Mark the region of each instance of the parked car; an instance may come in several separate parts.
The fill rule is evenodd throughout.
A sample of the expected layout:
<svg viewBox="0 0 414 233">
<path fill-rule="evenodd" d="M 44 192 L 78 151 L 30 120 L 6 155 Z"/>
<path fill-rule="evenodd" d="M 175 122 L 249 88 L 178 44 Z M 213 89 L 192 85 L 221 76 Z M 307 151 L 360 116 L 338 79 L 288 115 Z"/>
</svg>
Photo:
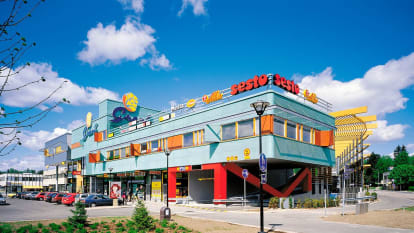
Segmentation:
<svg viewBox="0 0 414 233">
<path fill-rule="evenodd" d="M 17 193 L 8 193 L 7 196 L 9 198 L 15 198 L 16 194 Z"/>
<path fill-rule="evenodd" d="M 87 206 L 92 207 L 98 206 L 109 205 L 109 206 L 113 205 L 113 199 L 110 199 L 107 195 L 97 194 L 91 194 L 85 199 L 80 201 L 83 203 Z M 122 200 L 118 199 L 118 204 L 120 205 L 122 202 Z"/>
<path fill-rule="evenodd" d="M 28 200 L 34 200 L 35 196 L 40 192 L 36 191 L 33 191 L 35 192 L 31 192 L 25 195 L 25 199 Z"/>
<path fill-rule="evenodd" d="M 47 202 L 51 202 L 53 197 L 56 197 L 54 196 L 58 194 L 59 193 L 54 193 L 56 192 L 48 194 L 45 200 Z"/>
<path fill-rule="evenodd" d="M 15 199 L 16 198 L 17 198 L 21 199 L 21 195 L 25 192 L 17 192 L 16 195 Z"/>
<path fill-rule="evenodd" d="M 62 204 L 68 205 L 72 205 L 75 201 L 75 198 L 77 194 L 75 193 L 69 193 L 65 195 L 62 199 Z"/>
<path fill-rule="evenodd" d="M 51 200 L 52 204 L 53 203 L 61 204 L 62 198 L 67 194 L 65 193 L 58 193 L 58 194 L 54 196 Z"/>
<path fill-rule="evenodd" d="M 91 194 L 85 193 L 81 193 L 83 194 L 76 194 L 75 198 L 75 202 L 78 202 L 83 200 L 89 196 Z"/>
<path fill-rule="evenodd" d="M 20 196 L 20 199 L 25 199 L 25 196 L 30 192 L 22 192 Z"/>
<path fill-rule="evenodd" d="M 0 204 L 5 205 L 6 203 L 6 196 L 3 196 L 0 192 Z"/>
<path fill-rule="evenodd" d="M 45 199 L 46 192 L 40 192 L 35 196 L 35 200 L 41 200 L 41 201 Z"/>
</svg>

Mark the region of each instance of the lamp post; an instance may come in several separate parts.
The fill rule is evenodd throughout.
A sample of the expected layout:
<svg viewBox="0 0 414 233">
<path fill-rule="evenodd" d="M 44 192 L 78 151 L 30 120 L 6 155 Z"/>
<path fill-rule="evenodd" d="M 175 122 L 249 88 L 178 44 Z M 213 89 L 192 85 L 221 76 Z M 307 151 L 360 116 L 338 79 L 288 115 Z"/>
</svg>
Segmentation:
<svg viewBox="0 0 414 233">
<path fill-rule="evenodd" d="M 270 105 L 269 102 L 259 100 L 249 105 L 252 107 L 253 107 L 259 117 L 259 153 L 261 156 L 262 152 L 262 141 L 261 122 L 261 117 L 265 111 L 266 108 Z M 264 222 L 263 205 L 262 186 L 262 182 L 260 182 L 260 229 L 260 233 L 264 233 Z M 261 172 L 260 177 L 262 177 L 262 170 Z"/>
<path fill-rule="evenodd" d="M 169 156 L 171 153 L 170 149 L 169 151 L 167 144 L 164 150 L 164 151 L 164 152 L 167 158 L 167 193 L 167 207 L 162 207 L 160 211 L 160 220 L 164 220 L 164 219 L 169 221 L 171 218 L 171 211 L 169 207 L 168 187 L 168 176 L 169 160 Z"/>
</svg>

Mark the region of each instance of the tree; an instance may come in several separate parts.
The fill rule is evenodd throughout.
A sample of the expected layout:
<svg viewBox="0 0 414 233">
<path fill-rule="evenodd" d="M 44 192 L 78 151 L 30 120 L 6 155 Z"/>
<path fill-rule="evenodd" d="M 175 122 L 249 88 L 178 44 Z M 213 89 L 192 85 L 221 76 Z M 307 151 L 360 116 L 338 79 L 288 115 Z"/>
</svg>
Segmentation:
<svg viewBox="0 0 414 233">
<path fill-rule="evenodd" d="M 409 157 L 407 152 L 406 151 L 402 151 L 395 157 L 394 161 L 394 165 L 396 166 L 400 165 L 409 164 Z"/>
<path fill-rule="evenodd" d="M 368 184 L 374 185 L 377 181 L 378 173 L 376 170 L 377 163 L 380 158 L 380 155 L 373 152 L 372 152 L 369 158 L 367 159 L 366 164 L 370 164 L 371 166 L 372 167 L 365 168 L 364 171 L 364 181 L 367 185 Z"/>
<path fill-rule="evenodd" d="M 134 212 L 132 216 L 132 220 L 136 223 L 135 224 L 137 231 L 146 231 L 150 230 L 154 228 L 154 220 L 149 214 L 144 204 L 141 200 L 139 200 L 134 210 Z"/>
<path fill-rule="evenodd" d="M 4 1 L 0 1 L 0 8 L 2 12 L 0 24 L 0 97 L 12 94 L 22 89 L 27 88 L 36 83 L 42 83 L 48 80 L 44 77 L 40 77 L 34 81 L 25 82 L 18 84 L 10 84 L 17 78 L 19 73 L 25 68 L 31 65 L 29 62 L 22 62 L 23 55 L 31 48 L 35 46 L 35 42 L 29 43 L 26 37 L 17 30 L 19 25 L 31 17 L 33 12 L 44 0 L 35 0 L 31 1 L 25 0 L 8 0 Z M 47 107 L 46 103 L 63 85 L 67 81 L 63 81 L 61 84 L 36 103 L 31 106 L 25 107 L 13 107 L 2 105 L 0 107 L 0 156 L 4 156 L 9 154 L 15 150 L 17 146 L 22 144 L 20 137 L 21 129 L 32 127 L 43 119 L 54 109 L 59 105 L 63 103 L 70 103 L 65 97 L 60 101 L 51 104 Z"/>
<path fill-rule="evenodd" d="M 71 210 L 71 211 L 73 214 L 73 216 L 68 218 L 68 222 L 75 227 L 79 228 L 79 225 L 83 225 L 80 227 L 83 227 L 86 223 L 87 225 L 87 217 L 88 219 L 86 208 L 85 210 L 85 205 L 79 201 L 75 203 L 75 210 Z"/>
<path fill-rule="evenodd" d="M 395 167 L 394 168 L 391 172 L 390 174 L 390 178 L 394 179 L 394 183 L 398 185 L 402 185 L 404 187 L 413 183 L 414 183 L 414 166 L 412 165 L 407 164 L 403 164 Z"/>
</svg>

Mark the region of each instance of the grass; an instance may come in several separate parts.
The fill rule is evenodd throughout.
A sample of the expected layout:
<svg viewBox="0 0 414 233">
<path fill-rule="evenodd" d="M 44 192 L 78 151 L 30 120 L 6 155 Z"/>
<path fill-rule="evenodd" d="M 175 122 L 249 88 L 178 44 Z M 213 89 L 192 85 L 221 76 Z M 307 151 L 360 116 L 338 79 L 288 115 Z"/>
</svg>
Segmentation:
<svg viewBox="0 0 414 233">
<path fill-rule="evenodd" d="M 394 210 L 396 211 L 402 210 L 409 211 L 414 211 L 414 206 L 409 206 L 411 207 L 407 207 L 396 209 Z"/>
</svg>

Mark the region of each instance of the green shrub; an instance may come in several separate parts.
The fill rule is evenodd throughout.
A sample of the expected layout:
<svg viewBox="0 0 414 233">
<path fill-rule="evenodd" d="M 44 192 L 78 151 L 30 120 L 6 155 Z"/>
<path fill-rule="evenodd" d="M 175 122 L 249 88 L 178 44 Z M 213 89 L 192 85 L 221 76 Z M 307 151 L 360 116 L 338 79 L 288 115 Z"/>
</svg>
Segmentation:
<svg viewBox="0 0 414 233">
<path fill-rule="evenodd" d="M 160 224 L 163 228 L 167 228 L 168 226 L 168 221 L 164 219 L 165 220 L 162 220 Z"/>
<path fill-rule="evenodd" d="M 325 203 L 324 198 L 322 198 L 318 200 L 318 207 L 324 207 L 325 205 Z"/>
<path fill-rule="evenodd" d="M 128 233 L 137 233 L 137 230 L 134 228 L 129 228 Z"/>
<path fill-rule="evenodd" d="M 126 229 L 123 227 L 119 227 L 118 229 L 117 227 L 117 232 L 124 232 Z"/>
<path fill-rule="evenodd" d="M 303 205 L 301 200 L 299 199 L 296 204 L 296 208 L 302 208 L 303 206 L 301 205 Z"/>
<path fill-rule="evenodd" d="M 9 224 L 4 224 L 0 225 L 0 232 L 8 233 L 12 233 L 13 231 L 13 227 Z"/>
<path fill-rule="evenodd" d="M 270 208 L 274 209 L 279 207 L 279 198 L 277 197 L 272 197 L 269 201 L 269 208 Z"/>
<path fill-rule="evenodd" d="M 118 227 L 122 227 L 124 225 L 120 222 L 119 222 L 115 225 Z"/>
<path fill-rule="evenodd" d="M 91 225 L 90 224 L 90 228 L 94 230 L 97 229 L 97 228 L 99 224 L 100 223 L 95 223 Z"/>
<path fill-rule="evenodd" d="M 103 225 L 103 228 L 108 229 L 110 228 L 109 225 Z"/>
<path fill-rule="evenodd" d="M 155 231 L 157 233 L 163 233 L 164 231 L 164 229 L 160 228 L 156 228 Z"/>
<path fill-rule="evenodd" d="M 80 229 L 79 229 L 75 232 L 80 233 L 87 233 L 87 230 L 84 228 Z"/>
<path fill-rule="evenodd" d="M 155 227 L 153 218 L 150 216 L 149 215 L 148 211 L 145 206 L 144 204 L 140 199 L 137 204 L 134 210 L 134 212 L 132 216 L 132 219 L 135 223 L 138 231 L 143 230 L 151 230 Z"/>
<path fill-rule="evenodd" d="M 289 208 L 293 208 L 293 200 L 291 196 L 289 196 Z"/>
<path fill-rule="evenodd" d="M 376 192 L 372 192 L 371 195 L 371 197 L 372 195 L 375 201 L 377 198 L 377 193 Z"/>
<path fill-rule="evenodd" d="M 36 227 L 31 227 L 33 228 L 29 229 L 29 233 L 38 233 L 39 231 L 40 230 Z"/>
<path fill-rule="evenodd" d="M 284 205 L 283 204 L 285 199 L 284 198 L 280 198 L 280 205 L 281 209 L 284 209 Z"/>
<path fill-rule="evenodd" d="M 414 186 L 409 186 L 408 189 L 408 191 L 414 191 Z"/>
<path fill-rule="evenodd" d="M 304 203 L 303 206 L 305 208 L 312 208 L 312 199 L 306 198 Z"/>
<path fill-rule="evenodd" d="M 87 213 L 85 207 L 85 205 L 80 202 L 76 202 L 75 205 L 75 210 L 71 210 L 71 211 L 73 214 L 73 216 L 68 218 L 68 222 L 72 225 L 74 226 L 78 226 L 78 224 L 82 224 L 83 225 L 87 224 L 87 220 L 88 216 L 85 214 Z M 78 229 L 80 229 L 79 226 Z"/>
<path fill-rule="evenodd" d="M 42 233 L 50 233 L 50 230 L 46 228 L 43 228 L 42 231 Z"/>
<path fill-rule="evenodd" d="M 26 225 L 21 227 L 16 230 L 17 233 L 22 233 L 31 232 L 35 230 L 36 230 L 35 233 L 36 231 L 37 233 L 37 228 L 34 229 L 32 225 L 30 224 L 31 225 Z"/>
<path fill-rule="evenodd" d="M 366 191 L 365 194 L 365 196 L 370 196 L 370 192 L 368 191 Z"/>
<path fill-rule="evenodd" d="M 319 204 L 319 201 L 317 199 L 313 199 L 311 200 L 312 202 L 312 207 L 314 208 L 318 208 Z"/>
<path fill-rule="evenodd" d="M 41 229 L 43 228 L 43 224 L 42 223 L 38 223 L 37 226 L 40 230 Z"/>
<path fill-rule="evenodd" d="M 98 233 L 98 231 L 94 230 L 94 231 L 89 232 L 91 233 Z"/>
<path fill-rule="evenodd" d="M 168 225 L 170 226 L 167 226 L 171 229 L 176 229 L 177 228 L 177 224 L 178 223 L 174 222 Z"/>
<path fill-rule="evenodd" d="M 111 222 L 114 223 L 116 222 L 114 218 Z"/>
<path fill-rule="evenodd" d="M 57 224 L 53 223 L 50 223 L 48 226 L 54 231 L 59 231 L 61 228 L 61 226 Z"/>
</svg>

